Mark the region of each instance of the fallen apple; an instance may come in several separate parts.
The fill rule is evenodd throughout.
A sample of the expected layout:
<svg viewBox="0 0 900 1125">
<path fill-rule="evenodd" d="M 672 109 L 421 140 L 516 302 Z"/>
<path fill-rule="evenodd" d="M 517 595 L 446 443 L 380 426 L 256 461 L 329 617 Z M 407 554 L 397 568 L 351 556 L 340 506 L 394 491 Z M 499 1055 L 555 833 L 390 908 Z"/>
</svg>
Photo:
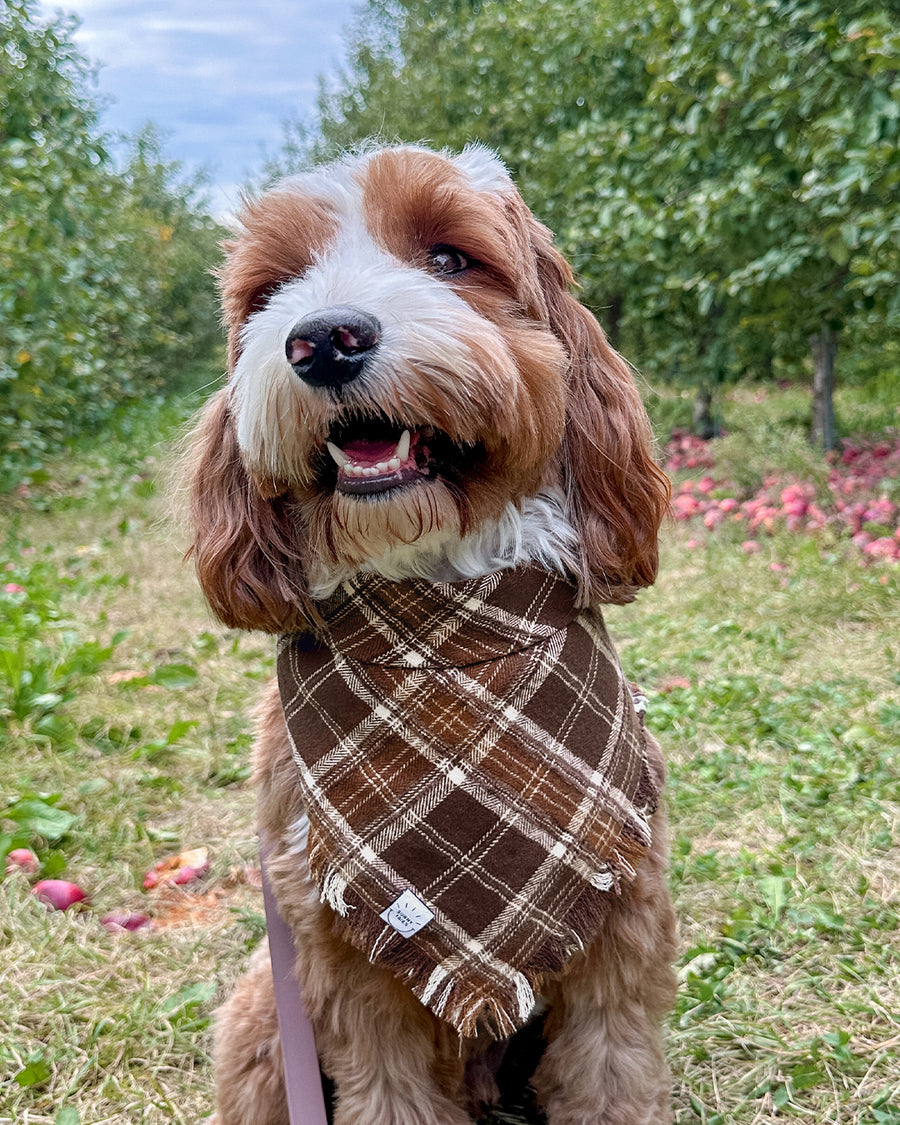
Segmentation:
<svg viewBox="0 0 900 1125">
<path fill-rule="evenodd" d="M 158 862 L 147 873 L 143 882 L 144 889 L 150 890 L 164 884 L 175 885 L 183 885 L 203 877 L 209 871 L 208 848 L 201 847 L 187 850 Z"/>
<path fill-rule="evenodd" d="M 32 893 L 52 909 L 65 910 L 73 906 L 88 900 L 88 895 L 81 887 L 74 883 L 63 880 L 48 879 L 38 882 L 32 889 Z"/>
<path fill-rule="evenodd" d="M 29 848 L 17 848 L 11 850 L 6 856 L 6 873 L 9 874 L 16 870 L 21 870 L 27 874 L 35 874 L 39 868 L 39 862 L 36 855 Z"/>
<path fill-rule="evenodd" d="M 153 925 L 152 921 L 148 916 L 141 913 L 123 910 L 109 912 L 101 918 L 101 924 L 112 933 L 123 932 L 133 932 Z"/>
</svg>

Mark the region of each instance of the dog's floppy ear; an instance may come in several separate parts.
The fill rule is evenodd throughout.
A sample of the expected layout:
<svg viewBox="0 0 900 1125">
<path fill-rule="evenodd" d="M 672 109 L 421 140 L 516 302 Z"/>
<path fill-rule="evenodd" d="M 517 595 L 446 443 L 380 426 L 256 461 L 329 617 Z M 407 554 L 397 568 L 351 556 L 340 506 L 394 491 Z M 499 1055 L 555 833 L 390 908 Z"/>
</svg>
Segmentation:
<svg viewBox="0 0 900 1125">
<path fill-rule="evenodd" d="M 571 517 L 578 530 L 581 554 L 579 581 L 584 602 L 623 603 L 632 600 L 639 589 L 654 583 L 658 564 L 657 532 L 669 506 L 670 483 L 652 457 L 652 437 L 647 415 L 628 365 L 609 343 L 598 321 L 569 291 L 574 278 L 567 262 L 551 245 L 549 232 L 528 213 L 529 240 L 535 257 L 538 279 L 550 326 L 569 354 L 566 424 L 560 455 L 561 472 Z"/>
<path fill-rule="evenodd" d="M 203 592 L 216 615 L 229 627 L 278 633 L 305 630 L 316 615 L 305 589 L 297 539 L 298 516 L 290 499 L 284 494 L 265 497 L 247 474 L 242 461 L 228 403 L 228 390 L 224 387 L 207 404 L 192 435 L 187 461 L 193 541 L 186 554 L 193 558 Z"/>
</svg>

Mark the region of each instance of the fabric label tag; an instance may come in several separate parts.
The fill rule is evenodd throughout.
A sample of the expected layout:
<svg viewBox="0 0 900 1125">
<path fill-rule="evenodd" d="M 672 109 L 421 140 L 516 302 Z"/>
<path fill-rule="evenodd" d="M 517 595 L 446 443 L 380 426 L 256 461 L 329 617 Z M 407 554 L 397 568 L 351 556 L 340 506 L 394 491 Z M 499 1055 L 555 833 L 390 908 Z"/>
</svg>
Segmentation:
<svg viewBox="0 0 900 1125">
<path fill-rule="evenodd" d="M 405 938 L 411 937 L 431 921 L 434 917 L 433 913 L 411 890 L 405 890 L 379 917 Z"/>
</svg>

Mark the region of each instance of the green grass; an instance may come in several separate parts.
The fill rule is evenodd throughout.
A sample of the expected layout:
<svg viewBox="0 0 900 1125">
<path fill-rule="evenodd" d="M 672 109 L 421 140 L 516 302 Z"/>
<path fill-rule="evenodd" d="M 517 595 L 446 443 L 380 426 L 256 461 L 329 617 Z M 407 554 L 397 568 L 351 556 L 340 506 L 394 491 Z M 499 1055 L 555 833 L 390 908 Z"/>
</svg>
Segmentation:
<svg viewBox="0 0 900 1125">
<path fill-rule="evenodd" d="M 0 715 L 5 726 L 0 764 L 0 837 L 36 846 L 47 872 L 76 880 L 92 893 L 92 910 L 77 916 L 50 914 L 28 894 L 24 877 L 9 877 L 0 888 L 3 999 L 0 1005 L 0 1124 L 196 1122 L 212 1109 L 208 1022 L 261 933 L 259 894 L 240 877 L 255 857 L 253 798 L 246 785 L 252 702 L 272 670 L 272 641 L 227 631 L 210 620 L 166 516 L 158 477 L 183 409 L 158 403 L 120 420 L 117 428 L 5 501 L 1 574 L 27 594 L 0 594 Z M 900 1125 L 900 793 L 897 758 L 900 711 L 898 567 L 861 565 L 857 556 L 801 537 L 775 537 L 756 556 L 712 535 L 705 550 L 687 549 L 688 529 L 669 527 L 659 583 L 634 605 L 607 613 L 626 670 L 651 696 L 650 722 L 667 750 L 673 843 L 672 885 L 681 927 L 680 994 L 667 1034 L 678 1124 L 745 1125 L 778 1120 L 844 1125 Z M 214 867 L 201 888 L 182 897 L 194 907 L 178 926 L 116 937 L 96 921 L 111 908 L 147 908 L 142 875 L 159 857 L 198 844 L 209 846 Z M 790 392 L 730 404 L 757 431 L 784 424 L 797 407 Z M 752 460 L 752 442 L 734 452 Z"/>
<path fill-rule="evenodd" d="M 670 541 L 659 585 L 636 606 L 608 614 L 627 672 L 651 690 L 649 722 L 663 742 L 670 765 L 669 800 L 673 824 L 673 882 L 682 932 L 681 993 L 670 1037 L 670 1055 L 681 1082 L 679 1121 L 746 1122 L 774 1117 L 821 1122 L 900 1122 L 900 994 L 900 897 L 896 879 L 900 825 L 897 761 L 900 622 L 897 573 L 821 558 L 810 543 L 783 539 L 772 546 L 786 571 L 771 571 L 768 558 L 742 556 L 735 546 L 712 544 L 700 556 Z"/>
</svg>

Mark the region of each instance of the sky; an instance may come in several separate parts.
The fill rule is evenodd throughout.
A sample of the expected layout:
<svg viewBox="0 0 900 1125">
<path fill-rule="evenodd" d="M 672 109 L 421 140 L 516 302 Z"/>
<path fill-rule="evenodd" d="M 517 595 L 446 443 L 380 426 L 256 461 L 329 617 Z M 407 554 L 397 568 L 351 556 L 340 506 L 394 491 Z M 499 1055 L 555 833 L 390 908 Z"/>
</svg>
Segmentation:
<svg viewBox="0 0 900 1125">
<path fill-rule="evenodd" d="M 194 0 L 63 0 L 39 5 L 45 18 L 61 10 L 77 15 L 82 23 L 74 38 L 85 55 L 100 67 L 97 94 L 101 102 L 109 101 L 101 115 L 101 126 L 114 132 L 134 133 L 151 120 L 161 129 L 165 158 L 180 160 L 187 171 L 207 169 L 212 181 L 212 210 L 219 215 L 233 209 L 239 189 L 280 146 L 284 119 L 307 116 L 314 110 L 318 74 L 334 75 L 343 55 L 345 33 L 355 7 L 354 0 L 218 0 L 215 4 Z"/>
</svg>

